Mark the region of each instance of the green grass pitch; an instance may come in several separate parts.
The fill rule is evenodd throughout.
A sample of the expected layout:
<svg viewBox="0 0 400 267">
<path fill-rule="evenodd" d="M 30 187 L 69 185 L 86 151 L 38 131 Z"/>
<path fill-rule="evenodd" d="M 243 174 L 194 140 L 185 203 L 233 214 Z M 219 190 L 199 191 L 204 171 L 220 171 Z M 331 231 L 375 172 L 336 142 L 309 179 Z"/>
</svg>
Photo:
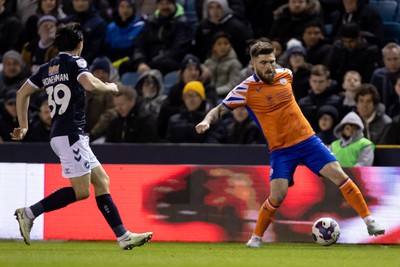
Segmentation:
<svg viewBox="0 0 400 267">
<path fill-rule="evenodd" d="M 249 249 L 242 243 L 181 243 L 151 242 L 141 247 L 137 247 L 130 251 L 121 251 L 116 242 L 82 242 L 68 241 L 64 242 L 48 241 L 33 241 L 30 247 L 26 245 L 22 241 L 0 240 L 0 267 L 7 267 L 44 267 L 48 266 L 61 267 L 101 267 L 154 266 L 179 267 L 203 266 L 212 267 L 235 266 L 239 267 L 274 266 L 284 267 L 282 266 L 326 267 L 330 266 L 339 267 L 358 266 L 367 267 L 400 266 L 399 258 L 400 252 L 400 245 L 346 245 L 338 244 L 328 247 L 323 247 L 317 244 L 289 243 L 266 243 L 259 249 Z"/>
</svg>

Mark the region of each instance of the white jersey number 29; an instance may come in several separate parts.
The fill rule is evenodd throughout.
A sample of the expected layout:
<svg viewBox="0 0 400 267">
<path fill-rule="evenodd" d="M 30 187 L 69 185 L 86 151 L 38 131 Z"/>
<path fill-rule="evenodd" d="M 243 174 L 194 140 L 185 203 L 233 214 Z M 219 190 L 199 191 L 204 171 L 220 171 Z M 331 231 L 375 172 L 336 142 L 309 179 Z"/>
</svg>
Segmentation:
<svg viewBox="0 0 400 267">
<path fill-rule="evenodd" d="M 57 84 L 55 87 L 51 86 L 46 88 L 46 91 L 48 95 L 48 103 L 49 107 L 51 110 L 51 117 L 53 118 L 57 109 L 58 109 L 58 115 L 62 115 L 67 109 L 71 98 L 71 92 L 69 88 L 69 87 L 64 84 Z M 62 94 L 62 97 L 58 96 Z"/>
</svg>

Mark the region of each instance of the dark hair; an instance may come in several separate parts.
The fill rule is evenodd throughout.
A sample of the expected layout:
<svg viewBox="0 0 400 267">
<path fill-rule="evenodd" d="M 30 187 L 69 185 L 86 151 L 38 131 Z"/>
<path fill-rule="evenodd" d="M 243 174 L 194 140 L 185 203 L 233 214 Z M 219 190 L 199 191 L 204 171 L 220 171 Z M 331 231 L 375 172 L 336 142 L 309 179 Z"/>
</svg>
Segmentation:
<svg viewBox="0 0 400 267">
<path fill-rule="evenodd" d="M 345 24 L 342 26 L 341 33 L 342 37 L 347 38 L 355 39 L 359 37 L 361 33 L 360 31 L 360 27 L 355 23 L 347 23 L 349 24 Z"/>
<path fill-rule="evenodd" d="M 250 50 L 250 54 L 251 58 L 255 58 L 259 56 L 260 55 L 268 55 L 272 53 L 274 53 L 275 50 L 273 45 L 269 42 L 263 41 L 258 41 L 252 46 Z"/>
<path fill-rule="evenodd" d="M 52 15 L 58 18 L 59 12 L 58 13 L 58 9 L 60 6 L 60 0 L 55 0 L 56 4 L 55 3 L 55 8 L 51 10 L 49 14 L 44 13 L 41 7 L 41 5 L 44 0 L 38 0 L 37 2 L 37 6 L 36 13 L 42 16 L 43 15 Z"/>
<path fill-rule="evenodd" d="M 218 31 L 220 32 L 215 33 L 213 36 L 212 44 L 215 44 L 216 43 L 218 39 L 222 38 L 226 38 L 229 42 L 231 45 L 232 43 L 232 39 L 230 34 L 226 32 L 222 31 Z"/>
<path fill-rule="evenodd" d="M 304 33 L 306 29 L 313 27 L 316 27 L 320 29 L 322 34 L 324 35 L 326 34 L 325 30 L 325 26 L 322 20 L 320 19 L 316 19 L 309 21 L 305 26 L 303 32 Z"/>
<path fill-rule="evenodd" d="M 72 22 L 71 23 L 65 24 L 60 24 L 57 29 L 56 35 L 54 43 L 56 47 L 57 47 L 59 51 L 71 51 L 75 49 L 78 45 L 84 39 L 83 36 L 81 24 Z"/>
<path fill-rule="evenodd" d="M 379 104 L 380 100 L 380 98 L 379 93 L 377 89 L 373 84 L 368 83 L 365 83 L 361 84 L 355 96 L 355 102 L 357 103 L 360 96 L 364 96 L 370 94 L 372 97 L 373 102 L 375 107 Z"/>
</svg>

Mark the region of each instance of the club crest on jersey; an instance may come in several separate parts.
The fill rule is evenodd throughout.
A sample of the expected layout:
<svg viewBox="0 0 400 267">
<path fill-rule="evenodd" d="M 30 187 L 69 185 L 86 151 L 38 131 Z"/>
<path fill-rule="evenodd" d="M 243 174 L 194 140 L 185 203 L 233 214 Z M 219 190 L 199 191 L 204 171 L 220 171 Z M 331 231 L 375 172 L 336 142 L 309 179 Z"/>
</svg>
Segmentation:
<svg viewBox="0 0 400 267">
<path fill-rule="evenodd" d="M 87 161 L 85 161 L 84 164 L 84 168 L 88 170 L 90 169 L 90 163 Z"/>
<path fill-rule="evenodd" d="M 287 80 L 285 78 L 281 78 L 280 81 L 280 82 L 282 85 L 286 85 L 287 84 Z"/>
<path fill-rule="evenodd" d="M 87 63 L 85 59 L 81 58 L 77 60 L 76 61 L 77 65 L 81 68 L 85 68 L 87 67 Z"/>
</svg>

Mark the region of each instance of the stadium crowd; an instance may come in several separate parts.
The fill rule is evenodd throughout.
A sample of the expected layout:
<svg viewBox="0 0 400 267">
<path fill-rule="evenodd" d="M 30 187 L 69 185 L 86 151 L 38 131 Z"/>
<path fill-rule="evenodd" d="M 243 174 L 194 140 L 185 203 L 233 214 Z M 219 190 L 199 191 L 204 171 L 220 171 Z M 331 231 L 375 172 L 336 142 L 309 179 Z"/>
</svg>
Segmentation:
<svg viewBox="0 0 400 267">
<path fill-rule="evenodd" d="M 79 21 L 83 28 L 85 47 L 82 54 L 94 76 L 105 82 L 117 82 L 120 92 L 119 96 L 87 94 L 86 131 L 92 142 L 103 143 L 123 142 L 140 143 L 166 142 L 171 143 L 210 143 L 261 144 L 265 141 L 246 109 L 238 109 L 203 135 L 196 134 L 195 127 L 210 109 L 216 106 L 234 86 L 253 73 L 248 52 L 250 46 L 257 40 L 269 40 L 275 47 L 278 66 L 291 69 L 293 73 L 293 93 L 304 114 L 315 131 L 327 145 L 344 138 L 335 128 L 350 112 L 361 119 L 362 125 L 357 121 L 358 136 L 366 138 L 374 144 L 400 144 L 400 47 L 398 40 L 385 31 L 384 18 L 364 0 L 195 0 L 17 0 L 0 0 L 0 142 L 11 142 L 10 133 L 17 125 L 15 102 L 17 90 L 39 66 L 59 53 L 53 45 L 57 24 Z M 25 142 L 49 142 L 51 122 L 46 92 L 41 92 L 31 97 L 30 114 L 30 127 Z"/>
</svg>

